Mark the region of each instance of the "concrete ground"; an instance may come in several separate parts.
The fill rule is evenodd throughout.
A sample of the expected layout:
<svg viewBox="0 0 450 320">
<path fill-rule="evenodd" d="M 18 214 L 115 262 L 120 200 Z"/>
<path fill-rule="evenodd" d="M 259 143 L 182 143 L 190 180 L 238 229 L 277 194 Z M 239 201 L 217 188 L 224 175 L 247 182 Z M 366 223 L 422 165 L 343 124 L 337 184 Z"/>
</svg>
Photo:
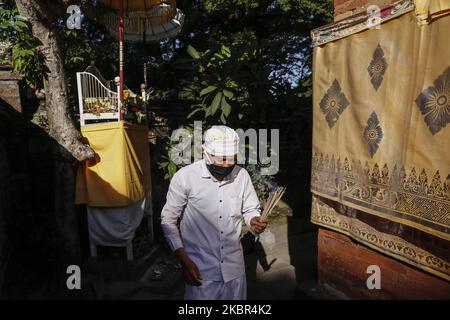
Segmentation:
<svg viewBox="0 0 450 320">
<path fill-rule="evenodd" d="M 248 299 L 276 300 L 281 299 L 332 299 L 332 297 L 321 291 L 317 284 L 317 267 L 316 263 L 317 253 L 317 231 L 311 229 L 309 221 L 301 220 L 288 216 L 280 215 L 271 221 L 268 230 L 262 234 L 254 250 L 245 256 L 248 288 Z"/>
<path fill-rule="evenodd" d="M 308 221 L 297 219 L 281 212 L 270 219 L 270 226 L 257 242 L 250 239 L 244 247 L 249 300 L 308 299 L 332 299 L 332 297 L 321 291 L 317 284 L 317 269 L 316 265 L 317 249 L 316 231 Z M 83 268 L 85 271 L 83 277 L 83 299 L 167 300 L 174 299 L 183 299 L 184 285 L 180 266 L 165 245 L 157 245 L 148 256 L 136 261 L 129 262 L 122 260 L 107 260 L 103 258 L 90 259 Z"/>
</svg>

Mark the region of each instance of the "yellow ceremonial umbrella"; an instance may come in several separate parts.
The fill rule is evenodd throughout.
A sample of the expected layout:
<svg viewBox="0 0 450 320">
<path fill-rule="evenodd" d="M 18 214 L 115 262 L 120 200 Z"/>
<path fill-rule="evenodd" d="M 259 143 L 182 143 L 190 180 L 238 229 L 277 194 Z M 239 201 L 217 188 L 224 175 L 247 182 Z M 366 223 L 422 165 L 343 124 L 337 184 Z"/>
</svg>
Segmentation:
<svg viewBox="0 0 450 320">
<path fill-rule="evenodd" d="M 123 99 L 124 77 L 123 69 L 124 59 L 123 51 L 124 33 L 125 24 L 131 32 L 145 31 L 147 25 L 155 26 L 162 25 L 174 18 L 177 12 L 175 0 L 96 0 L 100 3 L 115 10 L 118 13 L 118 17 L 103 18 L 102 21 L 109 27 L 117 25 L 119 41 L 119 102 L 119 107 L 121 114 L 121 119 L 123 119 L 124 110 L 122 108 Z"/>
</svg>

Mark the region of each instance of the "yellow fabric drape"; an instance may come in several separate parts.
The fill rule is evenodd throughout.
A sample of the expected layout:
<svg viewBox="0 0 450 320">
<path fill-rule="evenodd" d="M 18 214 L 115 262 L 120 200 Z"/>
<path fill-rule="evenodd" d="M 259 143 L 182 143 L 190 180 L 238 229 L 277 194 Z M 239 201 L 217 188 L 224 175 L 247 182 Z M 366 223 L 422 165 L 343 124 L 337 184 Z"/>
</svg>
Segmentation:
<svg viewBox="0 0 450 320">
<path fill-rule="evenodd" d="M 337 219 L 333 208 L 325 210 L 326 204 L 318 205 L 314 198 L 319 196 L 388 221 L 413 228 L 450 242 L 450 49 L 449 45 L 450 15 L 444 16 L 426 25 L 418 26 L 414 11 L 380 25 L 380 29 L 369 30 L 314 48 L 313 69 L 313 147 L 311 190 L 313 194 L 313 222 L 332 228 L 340 228 L 356 239 L 368 233 L 352 223 L 352 218 Z M 435 257 L 425 259 L 413 246 L 408 247 L 408 252 L 383 248 L 388 242 L 397 243 L 393 236 L 385 235 L 383 242 L 374 234 L 372 238 L 366 240 L 382 251 L 446 278 L 450 278 L 450 264 Z"/>
<path fill-rule="evenodd" d="M 87 140 L 96 154 L 95 160 L 86 161 L 79 167 L 77 175 L 75 200 L 77 204 L 84 203 L 90 206 L 105 207 L 117 207 L 126 206 L 142 199 L 151 194 L 150 160 L 148 140 L 148 127 L 140 125 L 134 125 L 122 121 L 84 126 L 81 129 L 82 134 Z"/>
<path fill-rule="evenodd" d="M 432 16 L 439 13 L 450 9 L 450 0 L 414 0 L 416 16 L 419 24 L 428 24 L 430 21 Z"/>
</svg>

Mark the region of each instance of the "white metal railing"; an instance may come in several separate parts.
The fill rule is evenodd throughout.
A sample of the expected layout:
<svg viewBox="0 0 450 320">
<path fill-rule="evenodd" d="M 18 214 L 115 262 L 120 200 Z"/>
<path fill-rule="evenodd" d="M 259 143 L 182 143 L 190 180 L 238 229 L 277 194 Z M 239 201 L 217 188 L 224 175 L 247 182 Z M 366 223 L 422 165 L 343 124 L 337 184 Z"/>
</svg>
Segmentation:
<svg viewBox="0 0 450 320">
<path fill-rule="evenodd" d="M 117 93 L 109 89 L 94 75 L 88 72 L 77 72 L 77 81 L 79 105 L 80 121 L 80 125 L 82 126 L 86 125 L 86 120 L 115 120 L 120 121 L 120 102 L 118 98 L 119 96 L 118 92 L 119 88 L 117 88 Z"/>
</svg>

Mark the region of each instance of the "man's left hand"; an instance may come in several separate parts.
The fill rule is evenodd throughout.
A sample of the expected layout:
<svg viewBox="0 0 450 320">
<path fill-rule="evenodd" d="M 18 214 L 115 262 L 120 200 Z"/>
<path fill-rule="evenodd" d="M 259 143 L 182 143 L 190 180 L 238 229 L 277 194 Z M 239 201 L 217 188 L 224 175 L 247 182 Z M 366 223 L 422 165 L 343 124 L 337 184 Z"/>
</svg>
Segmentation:
<svg viewBox="0 0 450 320">
<path fill-rule="evenodd" d="M 266 228 L 268 224 L 267 220 L 264 220 L 259 217 L 255 217 L 251 219 L 250 224 L 253 231 L 258 234 L 263 233 Z"/>
</svg>

